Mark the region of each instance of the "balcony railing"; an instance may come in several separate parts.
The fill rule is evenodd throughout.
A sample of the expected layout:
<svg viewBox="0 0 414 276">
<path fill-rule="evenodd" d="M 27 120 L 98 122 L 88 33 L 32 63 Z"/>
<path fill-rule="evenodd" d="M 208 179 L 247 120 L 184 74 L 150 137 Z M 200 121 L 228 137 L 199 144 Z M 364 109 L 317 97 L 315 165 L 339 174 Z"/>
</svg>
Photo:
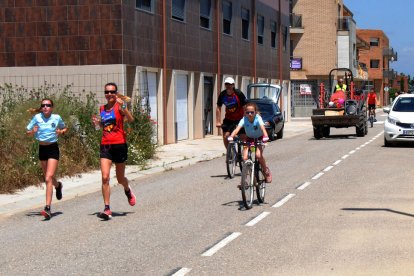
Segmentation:
<svg viewBox="0 0 414 276">
<path fill-rule="evenodd" d="M 352 21 L 352 17 L 340 17 L 342 18 L 338 18 L 338 23 L 337 30 L 340 31 L 350 31 Z"/>
<path fill-rule="evenodd" d="M 384 48 L 383 51 L 383 56 L 386 57 L 390 58 L 393 61 L 397 61 L 398 59 L 397 51 L 396 53 L 393 48 Z"/>
<path fill-rule="evenodd" d="M 387 79 L 391 80 L 396 78 L 396 72 L 392 69 L 386 69 L 384 70 L 383 71 L 383 78 L 387 78 Z"/>
<path fill-rule="evenodd" d="M 290 27 L 293 28 L 303 28 L 302 23 L 302 15 L 298 14 L 291 13 L 290 16 Z"/>
</svg>

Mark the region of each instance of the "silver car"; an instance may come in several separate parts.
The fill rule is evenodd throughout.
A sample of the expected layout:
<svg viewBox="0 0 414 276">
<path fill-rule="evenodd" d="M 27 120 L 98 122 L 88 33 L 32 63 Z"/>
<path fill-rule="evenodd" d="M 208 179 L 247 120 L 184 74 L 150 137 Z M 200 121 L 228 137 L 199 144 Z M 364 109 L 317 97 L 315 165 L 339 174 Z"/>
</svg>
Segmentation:
<svg viewBox="0 0 414 276">
<path fill-rule="evenodd" d="M 390 107 L 386 107 L 383 109 L 385 113 L 388 113 L 388 116 L 384 124 L 384 146 L 392 146 L 392 144 L 399 142 L 414 142 L 414 94 L 402 94 L 396 98 Z"/>
</svg>

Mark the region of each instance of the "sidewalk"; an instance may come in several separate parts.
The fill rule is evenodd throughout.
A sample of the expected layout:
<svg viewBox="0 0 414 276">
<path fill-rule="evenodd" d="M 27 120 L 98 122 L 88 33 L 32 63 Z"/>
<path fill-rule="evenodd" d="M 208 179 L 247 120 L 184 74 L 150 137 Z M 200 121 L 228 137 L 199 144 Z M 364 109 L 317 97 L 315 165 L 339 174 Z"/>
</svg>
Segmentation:
<svg viewBox="0 0 414 276">
<path fill-rule="evenodd" d="M 208 136 L 202 139 L 183 141 L 173 144 L 166 145 L 158 147 L 155 157 L 149 161 L 146 169 L 141 170 L 136 166 L 127 166 L 126 170 L 126 174 L 129 180 L 135 180 L 144 176 L 183 167 L 189 166 L 202 161 L 210 160 L 226 155 L 221 136 Z M 44 184 L 40 187 L 29 187 L 12 195 L 0 195 L 0 217 L 7 216 L 26 210 L 36 208 L 40 208 L 44 206 L 45 196 Z M 98 170 L 89 173 L 85 173 L 77 177 L 66 178 L 60 179 L 64 185 L 63 192 L 63 201 L 69 200 L 75 197 L 93 193 L 101 190 L 101 172 Z M 310 118 L 294 118 L 289 122 L 285 122 L 284 135 L 284 139 L 302 134 L 312 130 L 312 124 Z M 112 168 L 111 175 L 111 186 L 117 185 L 114 168 Z M 58 203 L 54 198 L 53 203 Z"/>
</svg>

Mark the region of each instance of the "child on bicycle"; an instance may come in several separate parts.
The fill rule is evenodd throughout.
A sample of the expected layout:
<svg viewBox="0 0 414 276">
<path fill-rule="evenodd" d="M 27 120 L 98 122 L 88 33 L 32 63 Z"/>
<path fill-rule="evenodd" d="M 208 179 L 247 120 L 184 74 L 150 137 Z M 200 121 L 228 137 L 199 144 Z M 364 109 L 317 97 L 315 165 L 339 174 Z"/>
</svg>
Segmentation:
<svg viewBox="0 0 414 276">
<path fill-rule="evenodd" d="M 244 128 L 247 137 L 246 142 L 249 143 L 253 143 L 255 138 L 260 139 L 264 142 L 267 142 L 269 139 L 262 117 L 259 115 L 257 105 L 251 102 L 245 105 L 245 114 L 234 131 L 231 134 L 227 140 L 232 141 L 233 139 L 244 126 Z M 266 162 L 263 156 L 264 145 L 258 145 L 256 149 L 256 157 L 259 161 L 262 166 L 265 177 L 266 184 L 272 182 L 272 175 L 269 168 L 267 167 Z M 243 151 L 243 160 L 248 160 L 248 146 L 244 146 Z"/>
</svg>

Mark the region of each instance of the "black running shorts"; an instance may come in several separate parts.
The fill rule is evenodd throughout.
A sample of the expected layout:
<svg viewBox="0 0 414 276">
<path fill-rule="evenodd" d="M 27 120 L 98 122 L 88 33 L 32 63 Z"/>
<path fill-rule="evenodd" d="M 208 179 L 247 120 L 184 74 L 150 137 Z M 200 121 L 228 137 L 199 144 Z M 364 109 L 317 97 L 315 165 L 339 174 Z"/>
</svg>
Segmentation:
<svg viewBox="0 0 414 276">
<path fill-rule="evenodd" d="M 44 161 L 45 161 L 49 159 L 54 159 L 59 160 L 60 154 L 59 148 L 57 143 L 53 143 L 49 145 L 39 145 L 39 160 Z"/>
<path fill-rule="evenodd" d="M 127 161 L 128 155 L 128 147 L 126 143 L 122 144 L 118 144 L 100 145 L 100 158 L 103 158 L 111 160 L 115 163 L 123 163 Z"/>
</svg>

